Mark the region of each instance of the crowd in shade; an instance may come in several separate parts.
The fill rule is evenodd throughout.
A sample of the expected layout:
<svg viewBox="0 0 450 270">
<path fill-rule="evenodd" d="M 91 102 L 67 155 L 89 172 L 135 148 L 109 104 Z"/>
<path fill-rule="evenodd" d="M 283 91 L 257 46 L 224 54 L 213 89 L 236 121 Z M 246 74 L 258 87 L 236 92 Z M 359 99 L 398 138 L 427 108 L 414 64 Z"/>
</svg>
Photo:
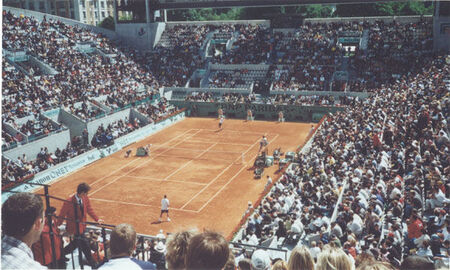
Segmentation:
<svg viewBox="0 0 450 270">
<path fill-rule="evenodd" d="M 245 80 L 245 76 L 249 73 L 249 69 L 242 69 L 238 70 L 231 71 L 227 70 L 217 71 L 212 72 L 208 79 L 210 88 L 248 88 L 252 82 Z"/>
<path fill-rule="evenodd" d="M 227 64 L 256 64 L 267 63 L 271 56 L 273 49 L 273 36 L 270 28 L 262 25 L 237 25 L 236 29 L 238 37 L 236 39 L 233 43 L 232 48 L 215 56 L 214 63 Z"/>
<path fill-rule="evenodd" d="M 377 87 L 382 84 L 395 82 L 395 80 L 405 74 L 419 72 L 424 63 L 421 55 L 430 53 L 432 49 L 432 23 L 421 21 L 414 23 L 399 23 L 394 21 L 390 23 L 378 21 L 367 26 L 369 33 L 369 40 L 367 53 L 357 49 L 355 56 L 351 58 L 351 62 L 352 70 L 356 73 L 359 83 L 355 85 L 356 89 L 350 88 L 353 92 L 361 89 L 368 89 Z"/>
<path fill-rule="evenodd" d="M 177 25 L 166 29 L 163 34 L 160 41 L 154 49 L 150 52 L 146 53 L 143 57 L 139 56 L 140 59 L 135 59 L 147 67 L 157 79 L 160 84 L 165 86 L 184 87 L 192 74 L 196 69 L 204 66 L 205 62 L 200 55 L 200 50 L 204 44 L 206 36 L 209 32 L 214 31 L 217 27 L 213 25 Z"/>
</svg>

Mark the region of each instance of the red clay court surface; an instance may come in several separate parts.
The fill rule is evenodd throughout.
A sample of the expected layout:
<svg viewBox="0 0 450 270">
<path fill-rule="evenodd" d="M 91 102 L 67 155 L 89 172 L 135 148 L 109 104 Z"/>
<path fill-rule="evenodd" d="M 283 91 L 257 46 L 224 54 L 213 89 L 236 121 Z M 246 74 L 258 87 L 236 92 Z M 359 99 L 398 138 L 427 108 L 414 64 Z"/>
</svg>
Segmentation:
<svg viewBox="0 0 450 270">
<path fill-rule="evenodd" d="M 89 196 L 95 212 L 108 224 L 128 223 L 133 225 L 139 233 L 155 235 L 162 229 L 166 232 L 174 232 L 184 229 L 212 229 L 220 232 L 226 236 L 230 235 L 241 219 L 247 207 L 248 201 L 256 202 L 263 193 L 268 173 L 274 180 L 279 176 L 275 174 L 277 165 L 266 168 L 261 180 L 254 180 L 252 167 L 262 135 L 266 133 L 269 143 L 269 155 L 277 147 L 281 147 L 282 152 L 293 151 L 304 143 L 312 124 L 304 123 L 283 123 L 258 121 L 248 122 L 241 120 L 225 120 L 222 131 L 218 131 L 218 120 L 209 118 L 187 118 L 182 121 L 127 147 L 116 153 L 91 164 L 52 184 L 50 188 L 50 194 L 62 198 L 67 198 L 76 191 L 77 184 L 87 182 L 92 187 Z M 171 222 L 166 222 L 165 213 L 162 223 L 157 222 L 160 214 L 161 200 L 166 193 L 170 202 L 170 212 Z M 151 144 L 150 157 L 134 157 L 136 147 Z M 62 203 L 51 199 L 52 205 L 56 206 L 59 212 Z M 128 158 L 123 157 L 127 149 L 133 149 L 133 154 Z M 244 154 L 244 163 L 241 161 Z"/>
</svg>

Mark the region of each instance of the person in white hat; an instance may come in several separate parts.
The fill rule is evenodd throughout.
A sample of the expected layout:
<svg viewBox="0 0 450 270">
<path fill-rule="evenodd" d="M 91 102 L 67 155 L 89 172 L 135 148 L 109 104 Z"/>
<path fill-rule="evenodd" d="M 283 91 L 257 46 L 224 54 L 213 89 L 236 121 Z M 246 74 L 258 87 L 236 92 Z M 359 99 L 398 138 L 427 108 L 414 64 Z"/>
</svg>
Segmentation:
<svg viewBox="0 0 450 270">
<path fill-rule="evenodd" d="M 271 265 L 271 260 L 269 255 L 267 251 L 261 249 L 257 249 L 259 250 L 254 251 L 251 258 L 251 269 L 254 270 L 265 270 L 270 269 Z"/>
<path fill-rule="evenodd" d="M 166 238 L 164 234 L 162 229 L 161 228 L 159 232 L 156 236 L 156 238 L 160 241 L 165 239 Z"/>
</svg>

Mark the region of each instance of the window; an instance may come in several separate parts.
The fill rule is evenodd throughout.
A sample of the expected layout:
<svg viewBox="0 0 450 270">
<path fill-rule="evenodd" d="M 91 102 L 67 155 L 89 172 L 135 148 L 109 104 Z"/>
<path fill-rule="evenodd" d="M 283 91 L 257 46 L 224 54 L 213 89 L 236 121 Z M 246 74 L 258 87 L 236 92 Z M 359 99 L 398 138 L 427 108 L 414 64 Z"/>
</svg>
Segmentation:
<svg viewBox="0 0 450 270">
<path fill-rule="evenodd" d="M 85 1 L 83 0 L 80 1 L 81 3 L 82 8 L 85 8 Z"/>
<path fill-rule="evenodd" d="M 83 19 L 86 19 L 86 13 L 87 12 L 83 11 Z"/>
<path fill-rule="evenodd" d="M 98 17 L 98 13 L 99 12 L 95 11 L 95 16 L 96 20 Z"/>
<path fill-rule="evenodd" d="M 94 3 L 94 7 L 97 8 L 97 1 L 95 0 L 92 2 Z"/>
<path fill-rule="evenodd" d="M 104 18 L 105 18 L 105 12 L 103 10 L 101 13 L 101 17 Z"/>
<path fill-rule="evenodd" d="M 45 2 L 44 1 L 40 1 L 39 4 L 39 9 L 45 11 Z"/>
<path fill-rule="evenodd" d="M 101 3 L 100 1 L 101 7 L 102 8 L 106 7 L 105 6 L 103 0 Z"/>
</svg>

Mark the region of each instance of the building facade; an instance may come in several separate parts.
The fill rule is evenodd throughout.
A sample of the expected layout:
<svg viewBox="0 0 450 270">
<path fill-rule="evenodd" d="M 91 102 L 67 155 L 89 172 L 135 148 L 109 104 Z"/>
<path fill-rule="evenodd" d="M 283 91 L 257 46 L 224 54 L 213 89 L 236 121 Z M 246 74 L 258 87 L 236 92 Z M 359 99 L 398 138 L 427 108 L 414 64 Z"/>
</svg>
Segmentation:
<svg viewBox="0 0 450 270">
<path fill-rule="evenodd" d="M 109 16 L 114 17 L 114 0 L 4 0 L 3 5 L 26 9 L 59 16 L 74 19 L 87 24 L 96 25 Z"/>
</svg>

